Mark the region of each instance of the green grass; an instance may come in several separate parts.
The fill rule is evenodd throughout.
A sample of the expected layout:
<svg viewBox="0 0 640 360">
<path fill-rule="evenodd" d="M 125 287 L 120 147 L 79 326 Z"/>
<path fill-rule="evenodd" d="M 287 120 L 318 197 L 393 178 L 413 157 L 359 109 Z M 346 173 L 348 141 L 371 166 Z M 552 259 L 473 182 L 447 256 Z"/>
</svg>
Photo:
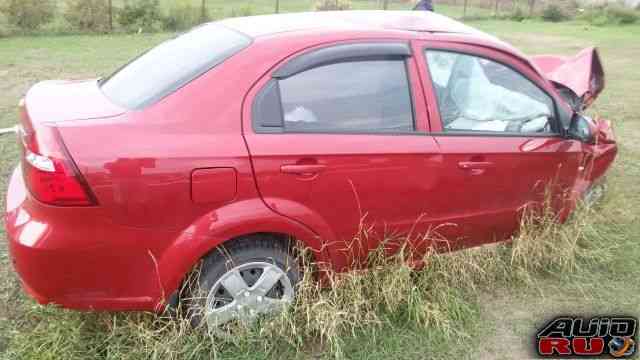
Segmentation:
<svg viewBox="0 0 640 360">
<path fill-rule="evenodd" d="M 341 338 L 343 354 L 352 359 L 496 358 L 521 358 L 527 356 L 536 327 L 553 315 L 571 313 L 598 314 L 607 312 L 640 315 L 640 274 L 638 238 L 640 231 L 640 186 L 637 180 L 640 175 L 640 104 L 637 100 L 640 78 L 636 59 L 640 58 L 640 26 L 594 27 L 574 22 L 552 24 L 535 21 L 515 22 L 492 20 L 475 22 L 471 25 L 498 35 L 530 54 L 547 53 L 573 54 L 585 46 L 596 45 L 600 48 L 607 76 L 607 88 L 591 112 L 613 120 L 620 145 L 620 154 L 609 177 L 610 195 L 593 221 L 602 237 L 596 239 L 611 248 L 606 260 L 583 264 L 581 271 L 567 275 L 555 273 L 536 275 L 528 285 L 506 282 L 474 292 L 452 293 L 453 302 L 444 312 L 465 315 L 452 321 L 453 335 L 436 326 L 419 326 L 401 317 L 356 330 L 353 335 Z M 23 294 L 9 263 L 5 241 L 0 241 L 0 359 L 47 359 L 126 358 L 131 359 L 166 358 L 167 351 L 185 351 L 178 354 L 180 358 L 210 358 L 214 347 L 200 336 L 169 337 L 177 334 L 158 326 L 177 326 L 155 322 L 153 316 L 145 314 L 92 314 L 72 312 L 37 305 Z M 167 38 L 170 34 L 143 35 L 14 37 L 0 40 L 0 127 L 11 126 L 17 122 L 16 105 L 19 99 L 32 84 L 43 79 L 92 77 L 106 74 L 139 52 Z M 276 340 L 268 346 L 250 338 L 236 345 L 214 348 L 222 359 L 329 358 L 335 355 L 327 345 L 311 341 L 301 350 Z M 0 186 L 4 191 L 9 173 L 17 162 L 18 156 L 14 137 L 0 137 Z M 285 0 L 282 6 L 299 6 L 304 1 Z"/>
</svg>

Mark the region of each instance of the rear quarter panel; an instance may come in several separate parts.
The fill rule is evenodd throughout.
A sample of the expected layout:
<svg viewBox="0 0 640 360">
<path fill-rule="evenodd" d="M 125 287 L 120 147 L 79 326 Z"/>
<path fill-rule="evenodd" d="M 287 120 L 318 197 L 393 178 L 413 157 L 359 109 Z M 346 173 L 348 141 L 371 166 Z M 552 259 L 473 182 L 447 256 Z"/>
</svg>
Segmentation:
<svg viewBox="0 0 640 360">
<path fill-rule="evenodd" d="M 63 140 L 82 174 L 95 194 L 99 205 L 89 211 L 108 225 L 99 226 L 100 236 L 92 236 L 87 245 L 94 248 L 103 247 L 120 259 L 118 269 L 108 275 L 109 279 L 123 281 L 124 290 L 112 295 L 121 297 L 134 292 L 138 294 L 139 278 L 145 278 L 148 297 L 161 301 L 175 291 L 183 277 L 199 259 L 221 243 L 238 236 L 259 232 L 277 232 L 294 236 L 316 251 L 317 260 L 329 264 L 316 233 L 305 225 L 280 216 L 266 207 L 256 188 L 248 151 L 242 135 L 241 109 L 244 96 L 253 83 L 293 46 L 304 47 L 308 40 L 299 38 L 298 42 L 266 42 L 259 46 L 251 46 L 158 103 L 145 109 L 103 119 L 67 121 L 58 124 Z M 237 178 L 235 197 L 221 202 L 192 202 L 191 178 L 193 170 L 200 168 L 234 168 Z M 137 280 L 126 275 L 137 262 Z"/>
</svg>

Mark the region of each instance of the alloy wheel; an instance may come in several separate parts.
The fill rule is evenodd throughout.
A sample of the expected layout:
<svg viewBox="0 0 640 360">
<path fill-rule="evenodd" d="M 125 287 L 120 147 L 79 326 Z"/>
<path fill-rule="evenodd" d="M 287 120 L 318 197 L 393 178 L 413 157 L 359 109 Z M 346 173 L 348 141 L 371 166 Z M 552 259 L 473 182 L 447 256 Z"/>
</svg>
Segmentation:
<svg viewBox="0 0 640 360">
<path fill-rule="evenodd" d="M 222 326 L 226 325 L 235 321 L 239 321 L 245 324 L 250 324 L 263 314 L 270 314 L 281 310 L 292 302 L 294 297 L 294 289 L 285 271 L 275 264 L 264 262 L 252 262 L 237 266 L 226 272 L 212 287 L 207 297 L 205 312 L 205 319 L 210 332 L 219 333 Z"/>
</svg>

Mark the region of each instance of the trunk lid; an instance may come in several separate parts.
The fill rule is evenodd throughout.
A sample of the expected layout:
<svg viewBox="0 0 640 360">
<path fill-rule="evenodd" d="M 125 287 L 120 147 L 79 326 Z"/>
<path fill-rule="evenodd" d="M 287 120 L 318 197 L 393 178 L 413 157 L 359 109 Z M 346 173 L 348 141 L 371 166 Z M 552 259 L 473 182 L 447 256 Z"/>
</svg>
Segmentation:
<svg viewBox="0 0 640 360">
<path fill-rule="evenodd" d="M 593 103 L 604 88 L 605 84 L 604 72 L 597 48 L 591 47 L 583 50 L 573 57 L 568 57 L 549 55 L 534 56 L 531 60 L 547 78 L 562 88 L 571 90 L 576 99 L 569 99 L 573 103 L 577 102 L 578 110 L 583 110 Z"/>
<path fill-rule="evenodd" d="M 25 183 L 31 195 L 41 203 L 56 206 L 97 206 L 97 200 L 76 165 L 64 142 L 59 130 L 59 124 L 65 121 L 104 118 L 121 114 L 125 111 L 109 102 L 99 89 L 96 79 L 88 81 L 46 81 L 33 86 L 19 103 L 20 124 L 15 127 L 21 147 L 21 167 Z"/>
<path fill-rule="evenodd" d="M 111 117 L 122 114 L 125 110 L 111 102 L 101 91 L 97 79 L 78 81 L 64 81 L 60 80 L 40 82 L 32 87 L 28 92 L 25 99 L 31 121 L 35 123 L 43 123 Z"/>
</svg>

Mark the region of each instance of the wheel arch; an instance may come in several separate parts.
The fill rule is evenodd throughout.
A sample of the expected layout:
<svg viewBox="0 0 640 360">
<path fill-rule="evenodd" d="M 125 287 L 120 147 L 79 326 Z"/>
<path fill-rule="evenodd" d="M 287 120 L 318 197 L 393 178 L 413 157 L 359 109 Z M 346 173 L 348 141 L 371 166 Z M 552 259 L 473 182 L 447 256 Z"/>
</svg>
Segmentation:
<svg viewBox="0 0 640 360">
<path fill-rule="evenodd" d="M 157 273 L 159 280 L 159 296 L 156 305 L 156 311 L 162 311 L 166 305 L 177 301 L 177 293 L 184 279 L 201 259 L 221 245 L 242 237 L 266 234 L 283 239 L 292 238 L 303 246 L 310 249 L 316 263 L 331 265 L 331 255 L 320 237 L 307 226 L 276 213 L 265 206 L 261 199 L 252 199 L 233 203 L 214 210 L 200 217 L 190 226 L 182 232 L 157 261 Z"/>
</svg>

